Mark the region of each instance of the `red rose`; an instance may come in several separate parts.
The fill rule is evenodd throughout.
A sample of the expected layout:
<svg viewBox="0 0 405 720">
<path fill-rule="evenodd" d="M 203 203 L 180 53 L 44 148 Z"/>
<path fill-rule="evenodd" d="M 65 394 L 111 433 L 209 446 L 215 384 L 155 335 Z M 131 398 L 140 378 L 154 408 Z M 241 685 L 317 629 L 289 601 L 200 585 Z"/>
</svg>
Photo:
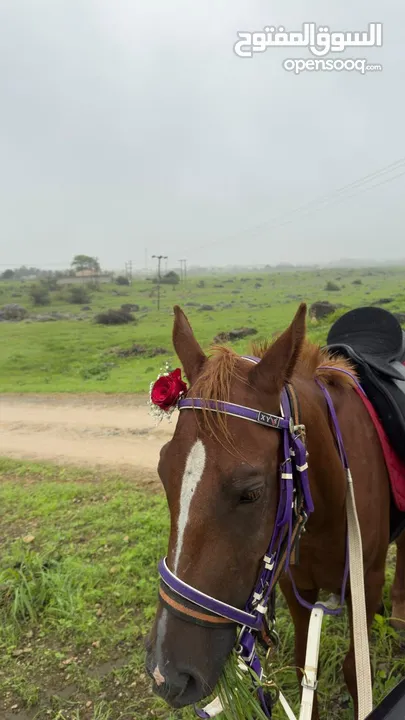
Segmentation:
<svg viewBox="0 0 405 720">
<path fill-rule="evenodd" d="M 181 369 L 176 369 L 169 374 L 159 378 L 153 386 L 151 393 L 151 402 L 166 411 L 177 404 L 180 394 L 187 391 L 187 385 L 181 378 Z"/>
</svg>

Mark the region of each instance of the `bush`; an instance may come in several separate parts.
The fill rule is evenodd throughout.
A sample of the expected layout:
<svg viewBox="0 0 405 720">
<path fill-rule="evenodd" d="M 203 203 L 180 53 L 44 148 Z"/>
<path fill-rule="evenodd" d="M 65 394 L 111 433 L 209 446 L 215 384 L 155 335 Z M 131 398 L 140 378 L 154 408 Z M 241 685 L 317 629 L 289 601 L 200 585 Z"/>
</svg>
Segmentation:
<svg viewBox="0 0 405 720">
<path fill-rule="evenodd" d="M 128 286 L 130 284 L 128 278 L 124 276 L 118 276 L 116 279 L 116 283 L 117 285 L 126 286 L 124 285 Z"/>
<path fill-rule="evenodd" d="M 0 276 L 0 279 L 5 280 L 9 280 L 13 278 L 15 273 L 14 272 L 14 271 L 10 269 L 6 269 Z"/>
<path fill-rule="evenodd" d="M 11 303 L 13 304 L 8 304 L 3 307 L 0 311 L 0 320 L 9 320 L 7 321 L 13 320 L 20 321 L 28 316 L 28 311 L 23 307 L 17 304 Z"/>
<path fill-rule="evenodd" d="M 173 271 L 171 271 L 167 273 L 162 277 L 161 282 L 163 284 L 169 284 L 176 285 L 180 282 L 180 278 L 178 274 Z"/>
<path fill-rule="evenodd" d="M 179 284 L 180 280 L 180 276 L 175 272 L 174 271 L 170 271 L 161 277 L 160 282 L 160 284 L 175 285 Z M 152 279 L 153 284 L 158 284 L 159 281 L 157 277 L 156 277 Z"/>
<path fill-rule="evenodd" d="M 95 323 L 99 324 L 108 325 L 113 325 L 133 323 L 136 322 L 135 317 L 128 311 L 121 309 L 116 310 L 112 309 L 107 310 L 109 311 L 102 312 L 96 315 L 94 319 Z"/>
<path fill-rule="evenodd" d="M 29 293 L 32 303 L 36 306 L 44 306 L 50 303 L 49 291 L 47 287 L 41 284 L 31 286 Z"/>
<path fill-rule="evenodd" d="M 54 291 L 58 290 L 59 286 L 58 285 L 58 281 L 57 277 L 53 276 L 49 276 L 42 279 L 41 282 L 45 288 L 46 287 L 49 291 Z"/>
<path fill-rule="evenodd" d="M 331 281 L 328 281 L 325 287 L 325 290 L 330 292 L 331 291 L 339 291 L 340 289 L 339 285 Z"/>
<path fill-rule="evenodd" d="M 101 292 L 101 287 L 99 282 L 96 280 L 92 280 L 88 282 L 86 286 L 89 291 Z"/>
<path fill-rule="evenodd" d="M 81 285 L 77 286 L 73 286 L 69 289 L 68 294 L 68 302 L 73 304 L 77 304 L 84 305 L 90 302 L 91 297 L 89 292 L 84 286 Z"/>
</svg>

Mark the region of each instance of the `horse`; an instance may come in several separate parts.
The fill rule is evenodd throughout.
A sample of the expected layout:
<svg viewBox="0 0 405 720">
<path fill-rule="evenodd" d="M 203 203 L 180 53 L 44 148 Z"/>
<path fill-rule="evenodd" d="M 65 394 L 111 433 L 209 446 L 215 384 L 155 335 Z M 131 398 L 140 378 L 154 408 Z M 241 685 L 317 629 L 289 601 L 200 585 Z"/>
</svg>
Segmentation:
<svg viewBox="0 0 405 720">
<path fill-rule="evenodd" d="M 200 398 L 207 404 L 201 409 L 189 409 L 179 414 L 172 439 L 161 449 L 158 472 L 166 494 L 170 515 L 170 531 L 166 563 L 172 574 L 192 588 L 234 608 L 244 609 L 255 583 L 275 525 L 280 486 L 279 466 L 282 459 L 282 436 L 276 430 L 236 415 L 213 411 L 213 402 L 231 403 L 237 407 L 254 408 L 270 417 L 278 417 L 283 389 L 289 387 L 305 430 L 309 483 L 314 509 L 299 540 L 299 561 L 277 579 L 286 600 L 295 629 L 295 664 L 300 684 L 304 665 L 311 605 L 317 602 L 320 590 L 339 595 L 345 570 L 347 525 L 345 509 L 347 479 L 341 461 L 323 388 L 327 388 L 336 414 L 352 475 L 363 550 L 365 600 L 368 632 L 382 601 L 386 558 L 390 540 L 390 481 L 378 435 L 360 395 L 353 391 L 357 376 L 350 360 L 311 343 L 306 336 L 306 305 L 301 303 L 290 326 L 271 343 L 253 344 L 256 364 L 225 346 L 214 347 L 208 357 L 203 351 L 182 308 L 174 307 L 173 344 L 190 386 L 185 397 Z M 153 690 L 175 709 L 197 703 L 212 692 L 236 640 L 236 624 L 199 612 L 179 594 L 169 597 L 161 591 L 153 626 L 147 640 L 146 669 L 153 682 Z M 397 540 L 396 572 L 392 591 L 393 613 L 399 626 L 405 621 L 405 535 Z M 357 715 L 357 690 L 352 627 L 350 645 L 343 664 L 344 677 Z M 315 692 L 312 720 L 320 718 Z M 350 593 L 345 594 L 350 623 L 352 614 Z"/>
</svg>

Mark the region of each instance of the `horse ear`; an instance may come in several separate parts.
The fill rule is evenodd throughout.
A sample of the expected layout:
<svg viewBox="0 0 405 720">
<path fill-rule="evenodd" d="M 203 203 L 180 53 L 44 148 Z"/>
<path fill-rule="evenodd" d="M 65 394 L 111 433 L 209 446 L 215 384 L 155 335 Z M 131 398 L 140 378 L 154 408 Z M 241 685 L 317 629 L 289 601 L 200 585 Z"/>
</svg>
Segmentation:
<svg viewBox="0 0 405 720">
<path fill-rule="evenodd" d="M 190 383 L 194 382 L 201 370 L 207 358 L 196 339 L 190 324 L 185 314 L 179 306 L 174 306 L 174 315 L 175 315 L 172 338 L 175 350 L 183 366 L 186 375 Z"/>
<path fill-rule="evenodd" d="M 306 318 L 307 306 L 303 303 L 299 307 L 297 312 L 291 324 L 283 334 L 279 336 L 266 352 L 261 361 L 250 371 L 249 376 L 250 383 L 255 387 L 262 392 L 267 392 L 275 390 L 281 392 L 284 383 L 291 378 L 305 338 L 306 328 Z"/>
</svg>

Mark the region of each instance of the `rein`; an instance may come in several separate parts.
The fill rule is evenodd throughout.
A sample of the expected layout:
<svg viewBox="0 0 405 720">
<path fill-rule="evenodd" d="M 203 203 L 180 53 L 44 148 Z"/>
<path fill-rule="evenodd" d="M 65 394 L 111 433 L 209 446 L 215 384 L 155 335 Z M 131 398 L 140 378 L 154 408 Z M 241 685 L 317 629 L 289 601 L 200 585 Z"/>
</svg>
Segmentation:
<svg viewBox="0 0 405 720">
<path fill-rule="evenodd" d="M 309 486 L 305 428 L 300 422 L 298 398 L 292 385 L 288 384 L 282 389 L 279 416 L 232 403 L 196 398 L 180 398 L 177 408 L 181 411 L 190 409 L 199 410 L 207 409 L 253 422 L 282 432 L 282 461 L 280 465 L 280 479 L 279 500 L 273 532 L 267 551 L 263 558 L 257 581 L 243 610 L 222 602 L 185 583 L 168 568 L 166 557 L 159 562 L 159 572 L 161 579 L 159 594 L 161 602 L 168 610 L 184 620 L 212 628 L 236 625 L 241 627 L 237 640 L 236 651 L 245 664 L 255 673 L 260 683 L 263 678 L 263 670 L 256 649 L 256 638 L 268 648 L 279 640 L 275 631 L 274 597 L 275 587 L 282 573 L 288 572 L 298 602 L 307 609 L 319 608 L 324 614 L 337 615 L 342 612 L 345 599 L 349 570 L 348 541 L 346 545 L 346 558 L 339 607 L 334 607 L 318 602 L 314 605 L 307 603 L 299 594 L 291 574 L 290 566 L 298 561 L 299 541 L 314 507 Z M 331 397 L 327 389 L 318 382 L 327 404 L 342 464 L 346 471 L 348 466 L 341 433 Z M 265 716 L 271 718 L 274 699 L 259 686 L 257 692 Z M 197 716 L 205 720 L 212 717 L 207 711 L 196 708 Z M 245 356 L 241 358 L 254 363 L 260 362 L 258 358 Z"/>
</svg>

